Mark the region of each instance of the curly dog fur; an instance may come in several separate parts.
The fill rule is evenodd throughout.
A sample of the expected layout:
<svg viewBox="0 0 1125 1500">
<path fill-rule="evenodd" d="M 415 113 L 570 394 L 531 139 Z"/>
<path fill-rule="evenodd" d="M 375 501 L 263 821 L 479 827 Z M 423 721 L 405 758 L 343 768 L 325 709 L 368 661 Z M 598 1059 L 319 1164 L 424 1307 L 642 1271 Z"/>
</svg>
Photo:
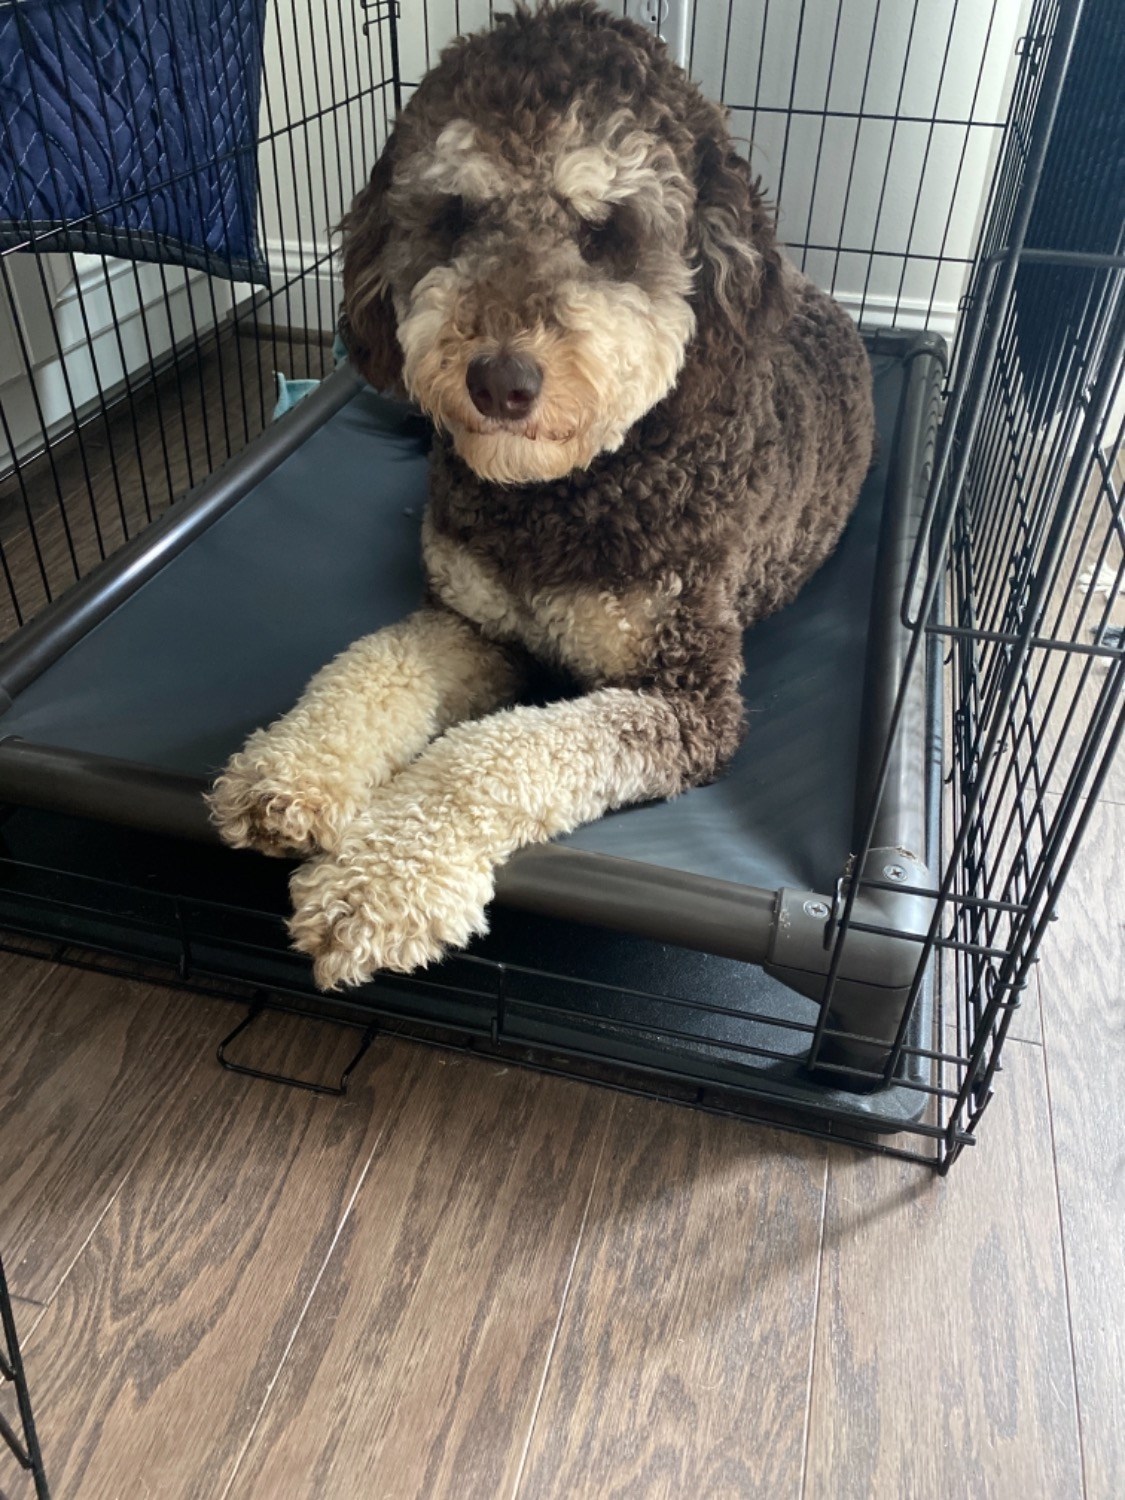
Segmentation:
<svg viewBox="0 0 1125 1500">
<path fill-rule="evenodd" d="M 836 545 L 870 462 L 874 429 L 869 365 L 852 321 L 781 256 L 771 213 L 729 135 L 726 119 L 644 30 L 581 0 L 501 18 L 493 31 L 454 43 L 415 93 L 343 224 L 344 292 L 341 327 L 354 363 L 376 388 L 403 387 L 432 417 L 436 430 L 423 547 L 429 595 L 417 615 L 352 647 L 315 677 L 299 705 L 235 755 L 212 792 L 212 816 L 231 845 L 313 856 L 292 875 L 292 935 L 324 987 L 361 982 L 382 967 L 409 971 L 484 930 L 495 867 L 521 846 L 549 839 L 628 802 L 672 795 L 717 776 L 744 733 L 742 629 L 790 600 Z M 562 671 L 576 695 L 543 707 L 515 706 L 536 661 Z M 499 409 L 472 387 L 480 369 L 506 372 Z"/>
</svg>

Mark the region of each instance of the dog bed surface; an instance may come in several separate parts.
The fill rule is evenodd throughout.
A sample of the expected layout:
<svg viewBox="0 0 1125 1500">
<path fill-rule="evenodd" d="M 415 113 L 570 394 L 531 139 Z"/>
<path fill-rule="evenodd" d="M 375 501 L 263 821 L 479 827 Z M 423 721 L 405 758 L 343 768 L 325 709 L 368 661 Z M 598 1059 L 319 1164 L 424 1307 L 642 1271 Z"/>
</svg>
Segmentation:
<svg viewBox="0 0 1125 1500">
<path fill-rule="evenodd" d="M 426 439 L 415 422 L 368 390 L 362 390 L 163 569 L 19 694 L 3 719 L 2 732 L 32 741 L 199 775 L 212 775 L 252 729 L 291 707 L 312 672 L 352 641 L 407 614 L 420 599 L 419 529 L 426 495 Z M 863 696 L 866 645 L 879 527 L 906 365 L 899 358 L 873 356 L 880 454 L 838 550 L 792 605 L 746 633 L 744 691 L 750 726 L 744 745 L 724 779 L 672 802 L 625 810 L 579 830 L 565 841 L 577 848 L 769 890 L 785 885 L 830 891 L 850 848 Z"/>
</svg>

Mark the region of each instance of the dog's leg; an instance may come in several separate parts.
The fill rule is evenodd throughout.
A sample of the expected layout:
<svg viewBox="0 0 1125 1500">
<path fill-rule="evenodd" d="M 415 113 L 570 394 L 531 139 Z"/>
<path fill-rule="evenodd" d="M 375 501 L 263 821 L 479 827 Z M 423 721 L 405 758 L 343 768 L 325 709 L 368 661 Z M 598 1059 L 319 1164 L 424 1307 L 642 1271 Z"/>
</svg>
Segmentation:
<svg viewBox="0 0 1125 1500">
<path fill-rule="evenodd" d="M 226 843 L 280 855 L 330 848 L 373 790 L 411 762 L 433 737 L 460 720 L 487 712 L 514 699 L 522 676 L 514 656 L 484 639 L 469 622 L 445 609 L 425 609 L 354 644 L 315 676 L 296 707 L 266 729 L 256 731 L 218 777 L 208 799 L 212 817 Z"/>
<path fill-rule="evenodd" d="M 541 708 L 519 707 L 451 730 L 370 802 L 333 852 L 296 870 L 290 882 L 295 911 L 289 928 L 296 946 L 314 958 L 316 982 L 324 989 L 363 982 L 379 969 L 411 971 L 487 929 L 485 909 L 493 893 L 494 868 L 521 846 L 543 842 L 625 804 L 669 795 L 710 777 L 735 748 L 743 721 L 735 667 L 717 697 L 626 688 L 604 688 L 582 698 Z"/>
</svg>

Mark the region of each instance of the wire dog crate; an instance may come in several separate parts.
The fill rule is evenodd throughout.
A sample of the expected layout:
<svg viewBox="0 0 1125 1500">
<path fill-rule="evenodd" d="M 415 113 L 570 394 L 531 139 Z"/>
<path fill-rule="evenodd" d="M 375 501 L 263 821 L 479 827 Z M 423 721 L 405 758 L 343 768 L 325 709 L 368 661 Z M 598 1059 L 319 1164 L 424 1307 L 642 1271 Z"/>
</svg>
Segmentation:
<svg viewBox="0 0 1125 1500">
<path fill-rule="evenodd" d="M 485 0 L 349 0 L 220 6 L 0 0 L 0 349 L 0 563 L 6 584 L 0 678 L 11 705 L 0 738 L 0 921 L 16 945 L 85 963 L 164 962 L 184 984 L 323 1012 L 368 1027 L 387 1015 L 430 1041 L 476 1047 L 919 1159 L 944 1171 L 973 1138 L 1047 922 L 1125 726 L 1120 600 L 1125 572 L 1120 40 L 1108 0 L 941 0 L 888 5 L 881 0 L 626 0 L 625 10 L 658 29 L 707 91 L 725 102 L 779 203 L 781 233 L 795 259 L 860 320 L 876 371 L 895 372 L 873 512 L 825 589 L 847 593 L 854 566 L 875 592 L 855 719 L 854 816 L 832 881 L 736 905 L 734 924 L 688 933 L 683 897 L 623 896 L 609 925 L 575 886 L 560 905 L 555 863 L 514 862 L 489 937 L 424 976 L 378 980 L 343 1001 L 317 1002 L 303 963 L 285 950 L 283 871 L 209 845 L 196 774 L 33 732 L 48 721 L 27 688 L 61 669 L 72 717 L 95 721 L 122 601 L 148 599 L 139 643 L 173 629 L 143 588 L 212 526 L 303 454 L 343 454 L 361 416 L 400 467 L 425 461 L 409 417 L 372 405 L 330 353 L 339 290 L 331 229 L 386 140 L 396 112 L 448 36 L 490 23 Z M 274 371 L 324 383 L 274 425 Z M 865 965 L 874 950 L 895 955 L 876 1001 Z M 394 549 L 405 494 L 389 490 L 384 519 Z M 109 147 L 118 128 L 135 147 L 125 162 Z"/>
</svg>

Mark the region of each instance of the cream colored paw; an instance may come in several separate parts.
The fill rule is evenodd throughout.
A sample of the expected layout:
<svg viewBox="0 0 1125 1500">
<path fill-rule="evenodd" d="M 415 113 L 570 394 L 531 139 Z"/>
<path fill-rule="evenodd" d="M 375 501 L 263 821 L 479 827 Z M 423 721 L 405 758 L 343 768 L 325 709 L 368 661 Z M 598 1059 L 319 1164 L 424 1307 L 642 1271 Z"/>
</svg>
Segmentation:
<svg viewBox="0 0 1125 1500">
<path fill-rule="evenodd" d="M 400 816 L 376 813 L 353 824 L 334 852 L 318 857 L 294 872 L 289 884 L 295 912 L 288 926 L 295 947 L 313 958 L 315 983 L 325 991 L 364 983 L 381 969 L 407 973 L 440 959 L 447 949 L 460 947 L 487 930 L 486 908 L 493 894 L 493 871 L 489 859 L 422 823 L 416 811 L 408 809 Z"/>
<path fill-rule="evenodd" d="M 206 798 L 212 820 L 224 841 L 235 848 L 249 848 L 273 856 L 308 855 L 333 847 L 356 811 L 356 800 L 349 790 L 333 785 L 323 771 L 302 763 L 301 749 L 271 741 L 268 731 L 256 731 L 242 751 L 233 756 Z"/>
</svg>

